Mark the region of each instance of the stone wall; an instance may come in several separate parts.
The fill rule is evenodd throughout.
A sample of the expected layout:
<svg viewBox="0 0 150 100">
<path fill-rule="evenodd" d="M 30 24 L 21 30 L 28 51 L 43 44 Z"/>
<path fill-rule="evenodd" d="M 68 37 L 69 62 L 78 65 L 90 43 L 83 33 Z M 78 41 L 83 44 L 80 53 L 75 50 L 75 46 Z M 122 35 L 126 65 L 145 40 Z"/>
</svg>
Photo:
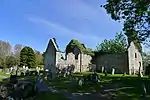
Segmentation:
<svg viewBox="0 0 150 100">
<path fill-rule="evenodd" d="M 75 55 L 72 53 L 68 53 L 67 55 L 67 59 L 65 60 L 61 59 L 57 60 L 57 65 L 60 66 L 62 67 L 60 68 L 64 68 L 68 66 L 74 65 L 75 67 L 74 72 L 80 72 L 80 65 L 81 67 L 81 72 L 89 71 L 89 68 L 88 67 L 92 58 L 91 56 L 84 54 L 80 54 L 78 55 L 78 59 L 75 59 Z M 80 62 L 80 57 L 82 59 Z"/>
<path fill-rule="evenodd" d="M 115 73 L 122 73 L 127 71 L 128 70 L 128 66 L 127 59 L 128 61 L 127 54 L 125 53 L 123 54 L 104 54 L 97 56 L 96 63 L 96 70 L 102 72 L 102 67 L 104 67 L 106 69 L 108 73 L 111 73 L 112 72 L 112 68 L 115 68 Z"/>
<path fill-rule="evenodd" d="M 81 54 L 82 56 L 82 70 L 83 72 L 88 71 L 89 71 L 89 66 L 91 63 L 92 57 L 89 55 L 85 54 Z M 79 56 L 80 56 L 80 55 L 79 54 Z"/>
</svg>

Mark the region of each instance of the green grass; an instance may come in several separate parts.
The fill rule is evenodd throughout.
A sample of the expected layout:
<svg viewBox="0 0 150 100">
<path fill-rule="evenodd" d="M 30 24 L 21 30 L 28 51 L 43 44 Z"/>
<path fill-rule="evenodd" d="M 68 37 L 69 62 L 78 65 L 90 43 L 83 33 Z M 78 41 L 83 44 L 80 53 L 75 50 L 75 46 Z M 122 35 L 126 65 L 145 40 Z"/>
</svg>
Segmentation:
<svg viewBox="0 0 150 100">
<path fill-rule="evenodd" d="M 36 99 L 37 100 L 67 100 L 62 94 L 56 93 L 42 93 L 38 95 Z"/>
<path fill-rule="evenodd" d="M 74 87 L 71 85 L 71 81 L 70 78 L 61 78 L 54 81 L 48 82 L 49 85 L 53 86 L 59 90 L 64 90 L 64 89 L 70 92 L 93 92 L 91 91 L 95 90 L 99 91 L 103 89 L 107 89 L 116 88 L 116 91 L 111 93 L 116 99 L 117 100 L 141 100 L 141 95 L 143 91 L 142 88 L 142 82 L 144 83 L 147 90 L 147 96 L 146 100 L 150 100 L 150 78 L 149 80 L 148 76 L 143 76 L 145 77 L 140 78 L 136 75 L 127 75 L 123 76 L 123 74 L 116 74 L 114 75 L 108 74 L 108 76 L 103 76 L 105 75 L 101 73 L 97 73 L 100 75 L 101 81 L 99 84 L 91 85 L 85 85 L 81 87 L 79 86 Z M 75 73 L 72 75 L 77 76 L 88 75 L 92 73 L 90 72 L 84 72 L 82 73 Z M 118 85 L 120 84 L 124 84 L 122 86 Z M 131 88 L 126 88 L 129 87 Z M 107 92 L 106 94 L 108 94 Z M 119 87 L 116 87 L 117 86 Z"/>
<path fill-rule="evenodd" d="M 0 72 L 0 75 L 5 76 L 10 76 L 10 74 L 6 74 L 5 72 Z"/>
</svg>

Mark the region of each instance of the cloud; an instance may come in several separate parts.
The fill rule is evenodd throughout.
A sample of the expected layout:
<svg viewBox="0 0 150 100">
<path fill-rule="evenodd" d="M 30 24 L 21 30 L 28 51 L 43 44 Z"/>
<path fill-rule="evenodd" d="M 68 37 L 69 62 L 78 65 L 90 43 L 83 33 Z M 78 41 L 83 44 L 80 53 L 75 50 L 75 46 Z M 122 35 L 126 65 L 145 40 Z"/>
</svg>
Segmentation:
<svg viewBox="0 0 150 100">
<path fill-rule="evenodd" d="M 40 25 L 40 28 L 46 29 L 48 32 L 48 34 L 50 34 L 56 37 L 59 37 L 60 40 L 60 37 L 62 41 L 68 39 L 66 40 L 71 40 L 73 38 L 78 40 L 84 43 L 88 44 L 88 46 L 92 47 L 92 48 L 96 46 L 94 45 L 98 44 L 96 43 L 102 40 L 102 38 L 98 37 L 97 36 L 84 33 L 80 33 L 70 29 L 64 26 L 59 23 L 55 23 L 45 19 L 37 17 L 35 17 L 31 16 L 33 17 L 28 17 L 28 20 L 33 23 L 37 25 Z"/>
</svg>

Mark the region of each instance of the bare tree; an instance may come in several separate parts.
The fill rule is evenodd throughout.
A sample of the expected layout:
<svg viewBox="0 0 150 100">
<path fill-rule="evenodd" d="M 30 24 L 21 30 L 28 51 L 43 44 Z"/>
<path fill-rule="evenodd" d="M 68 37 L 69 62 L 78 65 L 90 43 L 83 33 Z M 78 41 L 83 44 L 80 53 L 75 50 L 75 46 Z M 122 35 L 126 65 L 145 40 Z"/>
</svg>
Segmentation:
<svg viewBox="0 0 150 100">
<path fill-rule="evenodd" d="M 21 51 L 23 47 L 24 46 L 20 44 L 16 44 L 14 47 L 14 55 L 16 56 L 20 56 L 20 51 Z"/>
<path fill-rule="evenodd" d="M 0 57 L 4 57 L 5 58 L 7 56 L 11 55 L 11 46 L 8 42 L 2 41 L 0 39 Z"/>
<path fill-rule="evenodd" d="M 18 66 L 20 63 L 20 53 L 22 49 L 24 46 L 20 44 L 16 44 L 13 49 L 14 55 L 16 59 L 17 63 Z"/>
</svg>

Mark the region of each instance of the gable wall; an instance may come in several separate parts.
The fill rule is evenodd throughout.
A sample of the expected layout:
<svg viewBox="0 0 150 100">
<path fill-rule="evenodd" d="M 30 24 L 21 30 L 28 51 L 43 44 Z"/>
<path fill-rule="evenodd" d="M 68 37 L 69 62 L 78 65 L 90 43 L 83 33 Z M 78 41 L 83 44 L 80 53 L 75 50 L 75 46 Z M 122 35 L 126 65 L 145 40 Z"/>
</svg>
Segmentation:
<svg viewBox="0 0 150 100">
<path fill-rule="evenodd" d="M 53 66 L 55 66 L 56 62 L 56 51 L 54 45 L 53 46 L 52 42 L 50 42 L 44 56 L 45 56 L 44 60 L 45 58 L 44 62 L 45 68 L 49 68 L 48 69 Z"/>
<path fill-rule="evenodd" d="M 142 73 L 143 71 L 142 57 L 141 54 L 135 46 L 133 42 L 131 42 L 129 48 L 128 49 L 128 53 L 129 67 L 129 74 L 134 74 L 139 72 L 139 69 L 140 67 L 141 69 Z M 140 66 L 140 63 L 138 62 L 141 62 L 141 68 Z M 136 54 L 136 58 L 135 56 Z"/>
</svg>

